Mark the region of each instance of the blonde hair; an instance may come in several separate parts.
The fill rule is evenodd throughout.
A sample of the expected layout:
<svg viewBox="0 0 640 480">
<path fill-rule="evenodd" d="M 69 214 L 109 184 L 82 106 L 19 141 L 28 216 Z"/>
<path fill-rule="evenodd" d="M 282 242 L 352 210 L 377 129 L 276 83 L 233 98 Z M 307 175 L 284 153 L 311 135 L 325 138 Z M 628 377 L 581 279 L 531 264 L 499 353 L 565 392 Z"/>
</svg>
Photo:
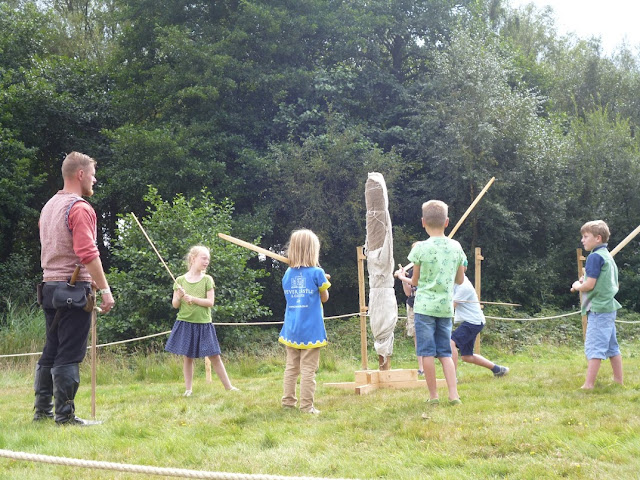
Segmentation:
<svg viewBox="0 0 640 480">
<path fill-rule="evenodd" d="M 319 260 L 320 242 L 316 234 L 310 230 L 306 229 L 300 229 L 292 232 L 287 249 L 287 254 L 289 261 L 289 266 L 294 268 L 301 267 L 308 267 L 319 266 Z"/>
<path fill-rule="evenodd" d="M 61 169 L 63 178 L 69 178 L 73 176 L 78 170 L 82 170 L 87 168 L 91 165 L 96 166 L 97 162 L 92 158 L 85 154 L 78 152 L 74 151 L 69 153 L 63 161 Z"/>
<path fill-rule="evenodd" d="M 201 245 L 194 245 L 189 251 L 185 258 L 185 261 L 188 269 L 190 269 L 192 264 L 194 260 L 199 254 L 204 253 L 210 256 L 210 251 L 208 247 Z"/>
<path fill-rule="evenodd" d="M 447 204 L 439 200 L 430 200 L 422 204 L 422 216 L 426 226 L 433 228 L 440 228 L 444 227 L 448 216 L 448 208 Z"/>
<path fill-rule="evenodd" d="M 587 222 L 582 226 L 580 231 L 582 235 L 586 232 L 591 233 L 594 237 L 600 235 L 603 243 L 607 243 L 610 236 L 610 232 L 608 226 L 604 221 L 600 220 L 596 220 Z"/>
</svg>

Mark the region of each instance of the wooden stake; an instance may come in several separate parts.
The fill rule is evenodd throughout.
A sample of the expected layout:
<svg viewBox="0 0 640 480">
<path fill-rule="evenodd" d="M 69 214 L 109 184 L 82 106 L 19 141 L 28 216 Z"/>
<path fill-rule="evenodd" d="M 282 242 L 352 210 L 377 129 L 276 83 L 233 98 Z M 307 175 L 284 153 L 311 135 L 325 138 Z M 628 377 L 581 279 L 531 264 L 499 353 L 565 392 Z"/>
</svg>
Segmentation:
<svg viewBox="0 0 640 480">
<path fill-rule="evenodd" d="M 368 365 L 366 319 L 366 315 L 367 311 L 365 290 L 364 269 L 364 261 L 366 257 L 363 246 L 359 246 L 357 250 L 358 274 L 359 290 L 360 320 L 361 346 L 361 360 L 362 370 L 368 370 Z"/>
<path fill-rule="evenodd" d="M 207 384 L 212 382 L 212 377 L 211 362 L 209 358 L 210 357 L 205 357 L 205 368 L 206 380 Z"/>
<path fill-rule="evenodd" d="M 480 302 L 481 295 L 481 263 L 484 258 L 481 254 L 481 248 L 476 246 L 475 251 L 475 288 L 478 300 L 480 303 L 490 303 L 492 302 Z M 477 353 L 480 353 L 480 337 L 479 333 L 476 337 L 474 348 Z"/>
<path fill-rule="evenodd" d="M 94 421 L 96 417 L 96 388 L 97 378 L 96 371 L 97 349 L 97 306 L 94 305 L 91 316 L 91 414 Z M 95 298 L 96 291 L 94 288 L 93 293 Z"/>
<path fill-rule="evenodd" d="M 576 251 L 577 256 L 577 260 L 578 278 L 581 278 L 584 274 L 584 263 L 583 263 L 586 259 L 582 254 L 582 249 L 578 248 Z M 582 315 L 581 320 L 582 318 L 583 341 L 584 341 L 586 337 L 587 319 L 587 315 Z M 582 294 L 583 293 L 579 292 L 580 305 L 582 305 Z"/>
</svg>

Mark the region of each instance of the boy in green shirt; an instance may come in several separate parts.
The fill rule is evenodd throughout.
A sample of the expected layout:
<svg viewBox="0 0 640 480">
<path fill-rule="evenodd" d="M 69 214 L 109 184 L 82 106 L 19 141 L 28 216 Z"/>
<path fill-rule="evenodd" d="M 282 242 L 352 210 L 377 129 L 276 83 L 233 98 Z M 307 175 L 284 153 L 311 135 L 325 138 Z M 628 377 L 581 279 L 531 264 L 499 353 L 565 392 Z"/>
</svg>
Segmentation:
<svg viewBox="0 0 640 480">
<path fill-rule="evenodd" d="M 417 355 L 423 357 L 423 366 L 430 397 L 429 403 L 435 404 L 439 403 L 435 367 L 435 357 L 441 362 L 448 389 L 449 402 L 454 405 L 461 403 L 457 390 L 455 370 L 450 343 L 452 326 L 451 319 L 454 313 L 453 306 L 453 293 L 454 283 L 461 284 L 464 279 L 465 266 L 467 261 L 466 256 L 459 243 L 446 237 L 444 232 L 449 223 L 448 207 L 443 201 L 431 200 L 422 205 L 422 224 L 429 236 L 426 241 L 418 242 L 411 251 L 407 259 L 414 263 L 412 276 L 409 280 L 403 268 L 396 273 L 399 279 L 417 287 L 414 305 L 415 319 L 415 333 L 417 341 Z"/>
<path fill-rule="evenodd" d="M 615 383 L 623 384 L 623 371 L 621 354 L 617 340 L 615 322 L 617 311 L 622 306 L 613 298 L 618 291 L 618 271 L 615 261 L 607 248 L 607 244 L 610 234 L 607 224 L 602 220 L 586 222 L 581 229 L 582 237 L 581 241 L 585 249 L 591 252 L 586 261 L 584 278 L 574 282 L 570 291 L 581 291 L 582 303 L 582 315 L 588 314 L 588 320 L 585 341 L 585 352 L 588 362 L 586 377 L 582 389 L 593 389 L 602 359 L 610 358 Z"/>
</svg>

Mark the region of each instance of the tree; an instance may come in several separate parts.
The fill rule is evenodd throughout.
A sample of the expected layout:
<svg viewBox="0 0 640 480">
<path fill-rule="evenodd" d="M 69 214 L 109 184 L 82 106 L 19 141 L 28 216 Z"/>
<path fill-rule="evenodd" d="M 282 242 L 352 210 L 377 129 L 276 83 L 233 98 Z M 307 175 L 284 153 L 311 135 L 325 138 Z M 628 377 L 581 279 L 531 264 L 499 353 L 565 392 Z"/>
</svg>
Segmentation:
<svg viewBox="0 0 640 480">
<path fill-rule="evenodd" d="M 263 289 L 255 282 L 265 274 L 262 270 L 245 268 L 250 255 L 248 251 L 219 239 L 217 233 L 231 231 L 233 206 L 228 200 L 216 204 L 206 190 L 202 190 L 198 198 L 188 199 L 178 193 L 171 203 L 162 199 L 155 188 L 150 187 L 145 199 L 149 204 L 146 218 L 139 219 L 175 278 L 189 269 L 183 261 L 190 247 L 198 244 L 207 246 L 211 252 L 209 271 L 216 281 L 216 301 L 213 310 L 214 321 L 242 323 L 268 314 L 269 310 L 259 304 Z M 113 261 L 114 265 L 109 273 L 109 278 L 116 296 L 117 307 L 100 322 L 100 338 L 114 340 L 161 332 L 171 327 L 175 319 L 175 311 L 171 307 L 172 280 L 132 217 L 121 215 L 118 222 L 117 235 L 114 240 Z M 243 332 L 221 331 L 220 336 L 233 342 Z"/>
<path fill-rule="evenodd" d="M 332 301 L 326 305 L 326 312 L 357 312 L 357 273 L 356 247 L 364 244 L 365 238 L 366 211 L 364 189 L 368 171 L 378 171 L 384 175 L 391 192 L 399 165 L 399 157 L 393 152 L 385 153 L 369 141 L 358 129 L 340 127 L 339 120 L 329 119 L 330 129 L 326 134 L 308 138 L 301 144 L 289 142 L 273 146 L 269 158 L 273 169 L 270 196 L 279 200 L 272 205 L 271 216 L 275 219 L 272 234 L 265 237 L 269 245 L 283 248 L 293 230 L 300 228 L 309 228 L 319 236 L 321 243 L 321 264 L 332 277 Z M 277 311 L 284 306 L 281 302 L 272 308 Z M 278 282 L 282 276 L 273 275 Z M 279 294 L 277 299 L 284 300 Z M 279 284 L 272 289 L 280 288 Z"/>
</svg>

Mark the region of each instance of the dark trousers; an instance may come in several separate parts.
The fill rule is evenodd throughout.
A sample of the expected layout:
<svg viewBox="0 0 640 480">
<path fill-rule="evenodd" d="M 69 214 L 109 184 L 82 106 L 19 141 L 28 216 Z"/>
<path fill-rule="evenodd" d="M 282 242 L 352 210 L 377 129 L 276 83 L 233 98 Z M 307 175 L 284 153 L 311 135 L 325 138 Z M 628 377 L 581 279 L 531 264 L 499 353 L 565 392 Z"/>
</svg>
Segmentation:
<svg viewBox="0 0 640 480">
<path fill-rule="evenodd" d="M 45 314 L 46 324 L 46 340 L 42 355 L 37 363 L 45 367 L 54 367 L 72 364 L 78 364 L 82 362 L 86 354 L 88 336 L 91 324 L 91 313 L 80 309 L 71 308 L 62 310 L 54 326 L 54 320 L 57 310 L 53 308 L 52 299 L 55 284 L 45 283 L 42 292 L 42 306 Z M 89 288 L 90 284 L 86 282 L 78 282 L 78 284 Z"/>
</svg>

